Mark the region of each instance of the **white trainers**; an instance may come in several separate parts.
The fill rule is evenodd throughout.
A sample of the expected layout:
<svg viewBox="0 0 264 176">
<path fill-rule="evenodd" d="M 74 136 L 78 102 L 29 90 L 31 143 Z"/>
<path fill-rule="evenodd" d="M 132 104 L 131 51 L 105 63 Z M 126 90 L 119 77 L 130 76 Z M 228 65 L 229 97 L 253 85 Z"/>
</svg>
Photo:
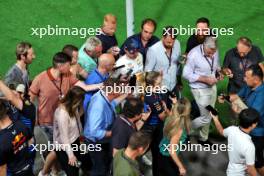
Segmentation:
<svg viewBox="0 0 264 176">
<path fill-rule="evenodd" d="M 65 172 L 63 170 L 59 170 L 61 171 L 55 173 L 53 172 L 50 173 L 50 176 L 67 176 Z"/>
<path fill-rule="evenodd" d="M 48 176 L 48 174 L 43 175 L 45 174 L 42 173 L 42 170 L 41 170 L 38 175 L 38 176 Z"/>
</svg>

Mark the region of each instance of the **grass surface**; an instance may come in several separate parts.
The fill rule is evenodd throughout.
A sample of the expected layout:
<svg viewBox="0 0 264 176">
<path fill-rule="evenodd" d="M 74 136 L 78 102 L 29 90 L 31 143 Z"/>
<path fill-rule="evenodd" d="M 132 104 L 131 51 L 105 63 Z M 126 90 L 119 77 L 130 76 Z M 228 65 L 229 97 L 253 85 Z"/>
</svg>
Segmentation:
<svg viewBox="0 0 264 176">
<path fill-rule="evenodd" d="M 28 41 L 32 43 L 37 56 L 30 68 L 31 78 L 51 65 L 51 59 L 55 52 L 60 51 L 65 44 L 73 44 L 79 47 L 86 41 L 78 36 L 46 36 L 41 39 L 37 36 L 31 36 L 32 31 L 31 28 L 53 26 L 57 25 L 60 27 L 79 27 L 93 28 L 100 27 L 104 14 L 108 13 L 112 13 L 116 15 L 118 19 L 118 29 L 116 35 L 120 46 L 126 37 L 125 6 L 125 0 L 104 0 L 100 1 L 84 0 L 75 1 L 67 0 L 42 0 L 38 1 L 32 0 L 11 0 L 0 2 L 0 41 L 1 45 L 0 54 L 0 75 L 3 76 L 11 65 L 15 62 L 15 55 L 14 53 L 16 44 L 21 41 Z M 235 0 L 231 1 L 227 0 L 218 1 L 214 0 L 185 0 L 181 1 L 177 0 L 134 0 L 135 26 L 135 32 L 139 31 L 141 20 L 147 17 L 154 18 L 158 23 L 158 28 L 155 34 L 160 38 L 162 29 L 165 25 L 184 26 L 190 25 L 194 27 L 195 20 L 199 17 L 204 16 L 210 19 L 212 27 L 224 28 L 234 28 L 234 36 L 219 36 L 220 55 L 223 60 L 225 52 L 229 49 L 235 46 L 236 41 L 239 36 L 247 36 L 251 38 L 254 44 L 258 46 L 263 50 L 264 48 L 264 28 L 264 0 L 255 0 L 247 1 Z M 188 36 L 179 36 L 178 39 L 181 44 L 184 53 Z M 222 105 L 218 107 L 225 118 L 228 114 L 227 106 Z M 226 80 L 218 85 L 219 91 L 224 91 L 226 87 Z M 189 88 L 185 88 L 184 94 L 190 96 Z M 229 120 L 224 118 L 225 126 Z"/>
</svg>

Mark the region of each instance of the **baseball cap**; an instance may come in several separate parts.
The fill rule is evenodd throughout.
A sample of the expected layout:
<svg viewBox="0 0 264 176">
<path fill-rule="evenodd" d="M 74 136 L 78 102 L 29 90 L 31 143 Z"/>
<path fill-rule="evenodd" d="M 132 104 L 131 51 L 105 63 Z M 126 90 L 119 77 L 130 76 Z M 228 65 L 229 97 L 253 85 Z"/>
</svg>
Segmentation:
<svg viewBox="0 0 264 176">
<path fill-rule="evenodd" d="M 138 51 L 139 47 L 136 41 L 132 39 L 133 40 L 129 40 L 125 45 L 125 49 L 131 54 L 133 54 Z"/>
<path fill-rule="evenodd" d="M 24 84 L 20 84 L 16 87 L 16 91 L 21 93 L 25 93 L 25 85 Z"/>
</svg>

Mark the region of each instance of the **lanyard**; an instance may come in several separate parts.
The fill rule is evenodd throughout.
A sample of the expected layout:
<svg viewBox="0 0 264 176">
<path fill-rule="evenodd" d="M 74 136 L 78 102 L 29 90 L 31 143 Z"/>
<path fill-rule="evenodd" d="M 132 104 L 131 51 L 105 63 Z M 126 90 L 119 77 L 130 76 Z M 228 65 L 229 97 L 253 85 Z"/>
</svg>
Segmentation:
<svg viewBox="0 0 264 176">
<path fill-rule="evenodd" d="M 57 85 L 54 80 L 51 80 L 49 76 L 50 81 L 53 83 L 53 84 L 55 88 L 59 91 L 61 97 L 63 95 L 61 87 L 62 87 L 63 77 L 64 76 L 60 75 L 60 86 L 57 86 Z"/>
<path fill-rule="evenodd" d="M 202 46 L 200 46 L 201 53 L 206 60 L 209 65 L 211 73 L 212 74 L 213 73 L 214 61 L 214 57 L 212 58 L 212 62 L 210 62 L 210 60 L 203 54 L 202 50 Z"/>
<path fill-rule="evenodd" d="M 171 60 L 172 52 L 172 48 L 169 56 L 165 50 L 165 54 L 169 62 L 169 68 L 171 65 Z"/>
<path fill-rule="evenodd" d="M 242 66 L 243 73 L 245 73 L 246 69 L 247 69 L 248 61 L 246 58 L 242 59 L 240 57 L 240 62 Z M 242 61 L 245 60 L 245 62 Z"/>
<path fill-rule="evenodd" d="M 123 118 L 120 114 L 120 119 L 126 123 L 126 124 L 130 126 L 134 129 L 136 129 L 135 125 L 127 120 L 124 116 Z"/>
</svg>

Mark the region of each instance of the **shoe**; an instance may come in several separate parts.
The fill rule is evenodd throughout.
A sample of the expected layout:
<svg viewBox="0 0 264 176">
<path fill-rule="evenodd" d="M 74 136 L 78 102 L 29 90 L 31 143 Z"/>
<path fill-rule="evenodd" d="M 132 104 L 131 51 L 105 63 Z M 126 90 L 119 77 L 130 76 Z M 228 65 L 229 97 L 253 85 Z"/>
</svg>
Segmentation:
<svg viewBox="0 0 264 176">
<path fill-rule="evenodd" d="M 41 170 L 38 175 L 39 176 L 48 176 L 50 174 L 43 174 L 42 171 L 43 170 Z"/>
<path fill-rule="evenodd" d="M 142 161 L 145 165 L 150 166 L 152 166 L 152 161 L 145 155 L 142 156 Z"/>
<path fill-rule="evenodd" d="M 51 171 L 50 176 L 67 176 L 65 172 L 62 170 L 61 171 L 54 173 L 56 172 L 52 172 Z"/>
</svg>

